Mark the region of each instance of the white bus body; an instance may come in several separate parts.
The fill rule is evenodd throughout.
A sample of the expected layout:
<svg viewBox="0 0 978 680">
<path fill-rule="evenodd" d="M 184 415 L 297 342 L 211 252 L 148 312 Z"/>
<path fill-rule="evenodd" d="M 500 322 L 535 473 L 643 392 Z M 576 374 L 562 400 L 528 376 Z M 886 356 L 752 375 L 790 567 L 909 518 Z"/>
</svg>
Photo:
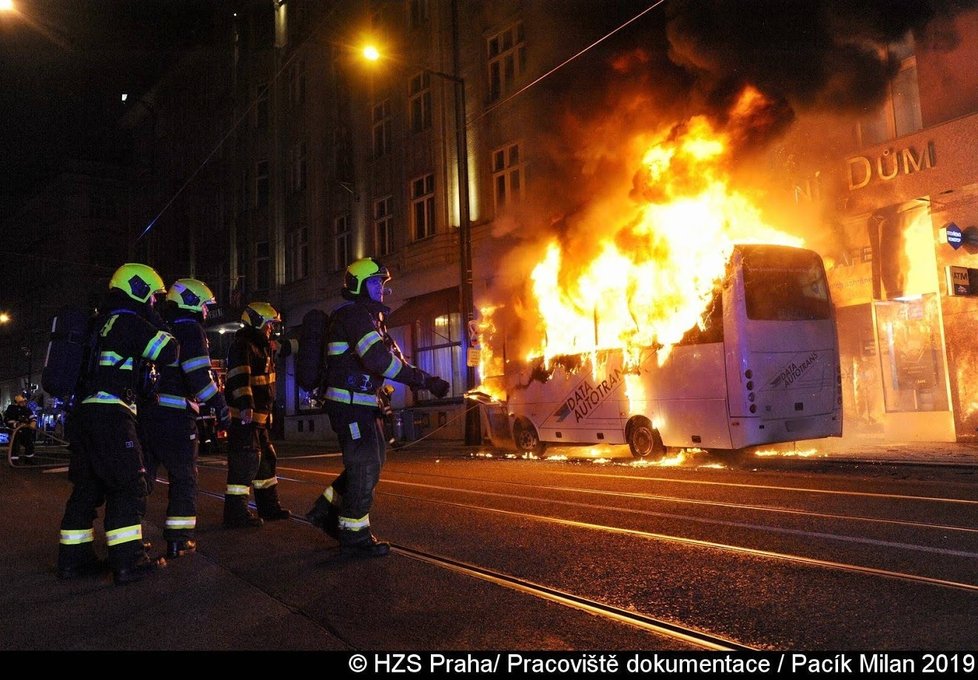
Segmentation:
<svg viewBox="0 0 978 680">
<path fill-rule="evenodd" d="M 705 329 L 694 328 L 674 347 L 661 367 L 655 349 L 645 349 L 632 367 L 624 365 L 622 350 L 613 350 L 556 358 L 546 370 L 541 359 L 532 365 L 509 363 L 505 377 L 506 402 L 489 417 L 494 440 L 503 428 L 519 450 L 541 454 L 546 444 L 628 444 L 635 457 L 663 456 L 670 447 L 737 450 L 775 443 L 842 435 L 841 379 L 835 319 L 821 258 L 811 250 L 779 246 L 737 245 L 730 259 L 728 273 L 710 308 Z"/>
</svg>

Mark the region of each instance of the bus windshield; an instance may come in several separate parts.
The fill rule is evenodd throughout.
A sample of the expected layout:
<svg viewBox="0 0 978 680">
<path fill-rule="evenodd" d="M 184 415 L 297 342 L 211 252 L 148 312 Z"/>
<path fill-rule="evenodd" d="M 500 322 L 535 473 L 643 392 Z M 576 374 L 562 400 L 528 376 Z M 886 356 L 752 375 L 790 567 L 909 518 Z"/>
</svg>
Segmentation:
<svg viewBox="0 0 978 680">
<path fill-rule="evenodd" d="M 743 254 L 743 270 L 747 317 L 752 320 L 821 320 L 831 318 L 831 305 L 828 292 L 828 286 L 821 260 L 817 254 L 811 251 L 773 246 L 741 246 Z"/>
</svg>

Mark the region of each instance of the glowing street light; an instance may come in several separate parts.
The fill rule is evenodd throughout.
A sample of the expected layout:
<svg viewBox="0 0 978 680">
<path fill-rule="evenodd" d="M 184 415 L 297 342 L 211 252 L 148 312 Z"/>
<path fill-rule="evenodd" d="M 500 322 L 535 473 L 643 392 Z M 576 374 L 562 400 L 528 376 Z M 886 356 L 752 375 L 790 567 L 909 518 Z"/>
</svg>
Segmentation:
<svg viewBox="0 0 978 680">
<path fill-rule="evenodd" d="M 0 312 L 0 324 L 4 324 L 9 322 L 11 319 L 10 315 L 6 312 Z"/>
<path fill-rule="evenodd" d="M 461 356 L 465 369 L 465 392 L 471 391 L 475 386 L 475 370 L 468 358 L 472 344 L 471 327 L 475 318 L 473 292 L 473 275 L 470 210 L 468 187 L 468 157 L 466 123 L 465 80 L 457 75 L 437 71 L 424 67 L 419 67 L 429 74 L 440 77 L 454 84 L 454 106 L 459 214 L 460 279 L 459 283 L 462 341 Z M 470 411 L 474 417 L 466 417 L 465 436 L 466 443 L 478 443 L 478 412 Z M 366 45 L 362 50 L 363 58 L 376 63 L 382 57 L 379 49 L 373 45 Z"/>
<path fill-rule="evenodd" d="M 16 10 L 13 0 L 0 0 L 0 12 L 11 12 Z"/>
</svg>

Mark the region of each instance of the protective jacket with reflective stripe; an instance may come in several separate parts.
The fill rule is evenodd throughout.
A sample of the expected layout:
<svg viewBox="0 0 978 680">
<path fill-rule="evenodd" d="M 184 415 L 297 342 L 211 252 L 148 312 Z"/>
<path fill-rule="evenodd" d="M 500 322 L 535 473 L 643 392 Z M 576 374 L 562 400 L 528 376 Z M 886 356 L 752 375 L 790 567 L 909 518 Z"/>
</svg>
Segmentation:
<svg viewBox="0 0 978 680">
<path fill-rule="evenodd" d="M 225 395 L 232 417 L 237 417 L 243 409 L 252 409 L 254 422 L 260 425 L 267 423 L 272 413 L 276 392 L 276 373 L 270 343 L 262 331 L 249 327 L 244 327 L 236 332 L 235 338 L 229 349 L 227 361 L 227 371 L 225 379 Z"/>
<path fill-rule="evenodd" d="M 158 387 L 159 399 L 159 406 L 181 410 L 197 410 L 196 403 L 202 403 L 208 409 L 213 409 L 215 414 L 221 415 L 227 407 L 224 396 L 213 379 L 207 338 L 202 326 L 193 316 L 182 315 L 170 320 L 170 328 L 180 347 L 179 359 L 161 367 Z"/>
<path fill-rule="evenodd" d="M 171 334 L 158 328 L 135 311 L 128 309 L 116 309 L 109 313 L 98 332 L 98 361 L 94 374 L 87 383 L 87 394 L 82 403 L 111 404 L 123 406 L 134 412 L 136 399 L 142 378 L 143 362 L 166 364 L 176 361 L 179 355 L 179 345 Z"/>
<path fill-rule="evenodd" d="M 423 388 L 428 375 L 405 360 L 398 346 L 387 332 L 383 317 L 390 311 L 386 306 L 369 299 L 358 299 L 340 306 L 331 314 L 327 337 L 326 398 L 331 401 L 356 405 L 378 405 L 376 398 L 378 390 L 383 386 L 385 378 L 417 388 Z"/>
</svg>

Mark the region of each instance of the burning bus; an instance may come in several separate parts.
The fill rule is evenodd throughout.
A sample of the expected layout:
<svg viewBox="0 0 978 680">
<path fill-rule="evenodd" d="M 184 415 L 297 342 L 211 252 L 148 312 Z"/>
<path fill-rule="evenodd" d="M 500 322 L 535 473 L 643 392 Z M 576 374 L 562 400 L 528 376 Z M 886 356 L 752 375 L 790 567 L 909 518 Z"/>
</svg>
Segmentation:
<svg viewBox="0 0 978 680">
<path fill-rule="evenodd" d="M 506 371 L 493 382 L 504 391 L 489 410 L 494 440 L 511 438 L 519 451 L 541 455 L 548 444 L 627 444 L 634 457 L 662 458 L 670 447 L 736 450 L 782 442 L 842 435 L 841 379 L 835 318 L 821 257 L 813 251 L 788 245 L 734 245 L 723 279 L 717 283 L 702 319 L 671 346 L 637 346 L 506 362 Z M 599 336 L 600 314 L 594 314 L 595 336 Z"/>
</svg>

